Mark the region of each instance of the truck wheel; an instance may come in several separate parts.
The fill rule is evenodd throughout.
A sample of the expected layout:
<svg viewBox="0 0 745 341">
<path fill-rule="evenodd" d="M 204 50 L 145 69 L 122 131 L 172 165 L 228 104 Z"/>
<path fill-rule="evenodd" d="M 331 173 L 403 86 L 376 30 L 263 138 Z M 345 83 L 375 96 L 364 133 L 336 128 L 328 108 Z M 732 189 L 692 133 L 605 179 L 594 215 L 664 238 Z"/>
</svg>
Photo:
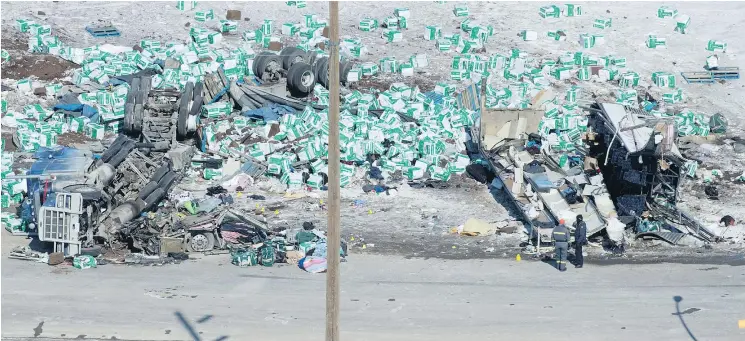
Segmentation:
<svg viewBox="0 0 745 341">
<path fill-rule="evenodd" d="M 133 119 L 134 111 L 134 104 L 132 103 L 125 103 L 125 112 L 124 123 L 123 121 L 124 126 L 123 128 L 125 133 L 131 134 L 133 131 L 133 123 L 134 117 Z"/>
<path fill-rule="evenodd" d="M 135 104 L 134 109 L 133 131 L 137 134 L 141 134 L 143 125 L 144 111 L 143 104 Z"/>
<path fill-rule="evenodd" d="M 323 65 L 328 59 L 328 57 L 322 57 L 317 60 L 315 64 L 313 64 L 313 70 L 317 80 L 320 81 L 321 77 L 321 70 L 323 70 Z"/>
<path fill-rule="evenodd" d="M 215 244 L 215 240 L 214 236 L 212 232 L 201 232 L 199 233 L 192 233 L 190 238 L 187 242 L 187 250 L 190 252 L 202 252 L 209 251 L 213 249 Z"/>
<path fill-rule="evenodd" d="M 306 56 L 306 52 L 296 47 L 288 47 L 283 49 L 280 53 L 282 60 L 283 69 L 288 70 L 290 69 L 292 65 L 298 62 L 307 62 Z"/>
<path fill-rule="evenodd" d="M 179 102 L 179 107 L 177 125 L 177 135 L 182 138 L 186 137 L 187 133 L 187 122 L 189 115 L 189 104 L 193 97 L 194 83 L 188 82 L 185 86 L 184 90 L 181 94 Z"/>
<path fill-rule="evenodd" d="M 340 67 L 340 82 L 345 85 L 347 84 L 347 80 L 349 73 L 353 67 L 353 63 L 350 61 L 345 61 Z"/>
<path fill-rule="evenodd" d="M 263 74 L 263 72 L 259 72 L 259 65 L 264 56 L 264 54 L 263 53 L 259 53 L 253 60 L 252 69 L 254 76 L 260 79 Z"/>
<path fill-rule="evenodd" d="M 133 78 L 131 83 L 130 86 L 129 92 L 136 94 L 136 92 L 140 90 L 141 80 L 138 76 L 137 78 Z"/>
<path fill-rule="evenodd" d="M 261 52 L 257 57 L 254 63 L 254 73 L 258 79 L 263 79 L 267 71 L 273 70 L 277 70 L 282 68 L 282 62 L 280 56 L 273 54 L 269 52 Z"/>
<path fill-rule="evenodd" d="M 148 96 L 150 94 L 149 93 L 152 88 L 152 77 L 150 76 L 143 76 L 141 77 L 140 86 L 140 90 L 145 92 Z"/>
<path fill-rule="evenodd" d="M 203 87 L 203 82 L 197 82 L 194 88 L 193 100 L 191 108 L 188 116 L 196 116 L 200 114 L 201 110 L 204 100 L 202 93 Z"/>
<path fill-rule="evenodd" d="M 312 92 L 315 85 L 315 76 L 310 65 L 304 62 L 300 62 L 293 65 L 288 72 L 288 84 L 292 84 L 290 88 L 291 91 L 295 97 L 304 97 L 311 92 Z"/>
</svg>

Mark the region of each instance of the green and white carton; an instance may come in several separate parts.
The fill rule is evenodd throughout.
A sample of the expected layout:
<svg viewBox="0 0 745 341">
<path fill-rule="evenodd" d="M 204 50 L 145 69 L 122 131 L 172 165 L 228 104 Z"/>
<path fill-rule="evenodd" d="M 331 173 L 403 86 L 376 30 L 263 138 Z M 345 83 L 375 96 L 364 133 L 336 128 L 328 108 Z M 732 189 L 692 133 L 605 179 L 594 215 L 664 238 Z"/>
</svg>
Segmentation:
<svg viewBox="0 0 745 341">
<path fill-rule="evenodd" d="M 393 29 L 395 30 L 399 28 L 399 20 L 398 18 L 393 16 L 389 16 L 389 17 L 384 18 L 383 23 L 384 26 L 389 29 Z"/>
<path fill-rule="evenodd" d="M 593 25 L 594 28 L 604 29 L 606 28 L 610 28 L 612 25 L 612 19 L 608 18 L 604 18 L 600 17 L 602 18 L 595 19 Z"/>
<path fill-rule="evenodd" d="M 543 18 L 559 18 L 561 13 L 561 11 L 559 7 L 554 5 L 549 5 L 551 6 L 544 6 L 539 9 L 539 15 Z"/>
<path fill-rule="evenodd" d="M 220 26 L 219 24 L 220 32 L 227 33 L 237 32 L 238 26 L 237 22 L 233 21 L 225 20 L 220 20 Z"/>
<path fill-rule="evenodd" d="M 660 18 L 666 18 L 668 17 L 673 18 L 678 15 L 678 13 L 677 9 L 671 8 L 667 6 L 662 6 L 658 9 L 657 13 L 657 17 Z"/>
<path fill-rule="evenodd" d="M 378 28 L 379 24 L 377 20 L 372 18 L 366 18 L 362 20 L 361 20 L 358 27 L 360 31 L 369 32 L 374 31 Z"/>
<path fill-rule="evenodd" d="M 182 11 L 190 10 L 194 9 L 197 5 L 197 1 L 177 1 L 177 3 L 176 8 Z"/>
<path fill-rule="evenodd" d="M 403 37 L 401 32 L 397 30 L 395 30 L 387 29 L 383 31 L 382 38 L 383 38 L 388 42 L 399 42 L 403 40 Z"/>
<path fill-rule="evenodd" d="M 619 86 L 627 88 L 631 88 L 639 85 L 639 76 L 637 73 L 633 72 L 627 72 L 623 74 L 622 74 L 620 79 L 619 82 Z"/>
<path fill-rule="evenodd" d="M 231 103 L 226 101 L 222 102 L 217 102 L 210 104 L 206 104 L 202 106 L 202 116 L 206 118 L 220 118 L 231 114 L 232 110 Z"/>
<path fill-rule="evenodd" d="M 428 41 L 436 40 L 440 38 L 441 34 L 441 28 L 438 26 L 434 25 L 430 25 L 425 27 L 424 39 Z"/>
<path fill-rule="evenodd" d="M 674 30 L 676 32 L 678 32 L 682 34 L 686 34 L 688 31 L 690 23 L 690 18 L 688 15 L 682 14 L 678 14 L 680 15 L 675 16 L 676 26 Z"/>
<path fill-rule="evenodd" d="M 282 26 L 281 31 L 283 35 L 294 36 L 300 31 L 300 25 L 295 23 L 284 23 Z"/>
<path fill-rule="evenodd" d="M 442 52 L 448 52 L 450 51 L 452 47 L 452 43 L 450 40 L 446 39 L 438 39 L 436 45 L 437 49 Z"/>
<path fill-rule="evenodd" d="M 395 8 L 394 11 L 394 13 L 397 17 L 410 18 L 410 10 L 407 8 Z"/>
<path fill-rule="evenodd" d="M 366 62 L 361 65 L 362 70 L 362 75 L 365 76 L 371 76 L 375 75 L 379 72 L 379 68 L 377 64 L 375 63 L 370 62 Z"/>
<path fill-rule="evenodd" d="M 726 52 L 727 48 L 727 43 L 721 41 L 713 40 L 709 40 L 707 44 L 706 50 L 711 51 L 717 51 Z"/>
<path fill-rule="evenodd" d="M 25 19 L 18 19 L 16 20 L 17 28 L 18 28 L 20 32 L 25 33 L 29 31 L 31 25 L 35 24 L 35 22 L 31 20 Z"/>
<path fill-rule="evenodd" d="M 666 38 L 662 37 L 658 37 L 657 35 L 651 34 L 647 37 L 646 43 L 646 47 L 654 49 L 659 48 L 665 48 L 666 46 Z"/>
<path fill-rule="evenodd" d="M 552 39 L 556 41 L 565 41 L 566 39 L 566 35 L 565 31 L 561 30 L 552 30 L 547 32 L 547 36 Z"/>
<path fill-rule="evenodd" d="M 436 83 L 436 85 L 434 91 L 435 92 L 442 95 L 447 97 L 452 95 L 455 93 L 456 87 L 454 84 L 450 84 L 439 82 L 441 83 Z"/>
<path fill-rule="evenodd" d="M 582 16 L 582 5 L 576 4 L 565 4 L 566 8 L 564 12 L 564 16 L 571 17 Z"/>
<path fill-rule="evenodd" d="M 101 140 L 104 138 L 105 130 L 105 126 L 101 124 L 93 123 L 88 123 L 88 124 L 84 126 L 84 134 L 89 137 L 93 139 Z"/>
<path fill-rule="evenodd" d="M 219 179 L 223 177 L 223 169 L 221 168 L 215 168 L 217 169 L 211 168 L 205 168 L 203 171 L 203 178 L 206 180 Z"/>
<path fill-rule="evenodd" d="M 214 20 L 214 11 L 211 9 L 203 11 L 196 11 L 195 14 L 195 20 L 199 22 L 204 22 L 208 20 Z"/>
<path fill-rule="evenodd" d="M 466 17 L 469 15 L 469 11 L 468 6 L 464 5 L 456 5 L 453 10 L 454 15 L 457 17 Z"/>
<path fill-rule="evenodd" d="M 590 48 L 594 47 L 596 42 L 595 40 L 595 36 L 590 34 L 584 33 L 579 35 L 579 44 L 584 48 Z"/>
<path fill-rule="evenodd" d="M 261 30 L 264 36 L 271 36 L 273 31 L 273 20 L 269 19 L 264 19 L 263 23 L 262 24 Z"/>
<path fill-rule="evenodd" d="M 681 89 L 677 89 L 672 92 L 668 93 L 663 93 L 663 101 L 667 103 L 672 104 L 678 103 L 683 101 L 683 93 Z"/>
<path fill-rule="evenodd" d="M 399 65 L 398 61 L 393 57 L 384 57 L 379 60 L 380 66 L 380 71 L 384 73 L 394 73 L 398 71 Z"/>
<path fill-rule="evenodd" d="M 533 41 L 537 39 L 538 35 L 538 33 L 534 31 L 524 30 L 520 32 L 520 37 L 521 37 L 523 41 Z"/>
<path fill-rule="evenodd" d="M 675 75 L 671 73 L 667 72 L 653 72 L 652 75 L 652 80 L 654 84 L 660 87 L 675 88 L 676 86 Z"/>
</svg>

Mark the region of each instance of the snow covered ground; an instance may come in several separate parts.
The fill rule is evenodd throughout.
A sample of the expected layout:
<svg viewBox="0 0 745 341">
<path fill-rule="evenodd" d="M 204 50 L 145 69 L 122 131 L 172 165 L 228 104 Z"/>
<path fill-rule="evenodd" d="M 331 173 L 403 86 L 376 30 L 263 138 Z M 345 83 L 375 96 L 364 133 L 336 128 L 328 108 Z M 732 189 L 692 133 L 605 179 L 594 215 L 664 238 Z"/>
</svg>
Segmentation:
<svg viewBox="0 0 745 341">
<path fill-rule="evenodd" d="M 450 65 L 455 52 L 438 52 L 433 41 L 424 40 L 425 25 L 439 25 L 444 34 L 458 32 L 462 18 L 453 14 L 453 6 L 466 3 L 470 9 L 469 19 L 494 26 L 496 34 L 487 41 L 485 55 L 506 54 L 515 47 L 538 59 L 558 57 L 561 53 L 581 51 L 599 56 L 610 55 L 627 58 L 627 68 L 641 75 L 640 85 L 654 87 L 651 80 L 652 72 L 662 71 L 674 73 L 687 100 L 675 106 L 676 112 L 685 108 L 704 114 L 722 113 L 730 122 L 729 136 L 739 136 L 745 128 L 745 84 L 742 80 L 711 84 L 685 84 L 679 72 L 701 71 L 709 52 L 704 49 L 709 40 L 719 40 L 728 43 L 727 53 L 718 53 L 721 66 L 741 66 L 745 58 L 740 52 L 745 46 L 745 36 L 741 33 L 745 23 L 745 2 L 602 2 L 582 3 L 583 16 L 544 19 L 539 16 L 539 8 L 552 2 L 449 2 L 442 4 L 431 1 L 416 2 L 341 2 L 340 13 L 342 36 L 360 38 L 369 51 L 359 61 L 377 61 L 385 55 L 403 59 L 422 52 L 428 55 L 431 64 L 419 75 L 435 81 L 450 81 Z M 2 35 L 16 34 L 15 20 L 24 18 L 51 25 L 53 33 L 65 43 L 77 47 L 86 47 L 96 44 L 134 45 L 144 38 L 162 41 L 187 40 L 190 27 L 216 26 L 217 20 L 201 23 L 194 20 L 194 11 L 179 11 L 174 2 L 66 2 L 2 2 Z M 308 2 L 304 9 L 289 7 L 283 2 L 199 2 L 197 10 L 214 9 L 216 19 L 223 19 L 228 8 L 240 10 L 246 19 L 239 22 L 239 32 L 258 29 L 264 19 L 274 19 L 277 28 L 286 22 L 301 22 L 304 14 L 316 13 L 320 18 L 328 18 L 328 4 L 324 2 Z M 701 190 L 693 189 L 683 194 L 683 207 L 698 213 L 706 223 L 716 222 L 725 213 L 736 215 L 741 202 L 745 202 L 745 186 L 722 180 L 722 199 L 716 203 L 699 200 Z M 411 12 L 408 29 L 404 31 L 402 42 L 386 43 L 380 36 L 380 29 L 374 32 L 362 32 L 357 27 L 361 19 L 372 17 L 381 21 L 399 7 L 408 7 Z M 714 142 L 709 146 L 696 149 L 703 168 L 716 168 L 735 173 L 745 170 L 745 155 L 736 153 L 732 146 Z M 664 4 L 692 17 L 690 30 L 684 35 L 673 31 L 675 24 L 672 18 L 660 19 L 656 17 L 657 9 Z M 584 90 L 579 98 L 589 99 L 594 94 L 600 98 L 610 98 L 618 86 L 592 80 L 578 83 Z M 114 38 L 94 38 L 83 30 L 87 25 L 99 21 L 110 21 L 122 31 L 122 36 Z M 605 35 L 605 44 L 584 50 L 577 41 L 580 33 L 601 33 Z M 644 45 L 648 33 L 667 38 L 667 49 L 649 49 Z M 567 41 L 553 41 L 546 36 L 546 31 L 560 29 L 567 33 Z M 593 28 L 593 20 L 601 17 L 612 19 L 612 26 L 604 30 Z M 518 35 L 521 30 L 538 31 L 538 40 L 524 42 Z M 15 108 L 29 103 L 24 100 L 7 98 Z M 240 36 L 223 40 L 227 44 L 242 44 Z M 506 219 L 507 212 L 502 208 L 493 213 Z M 446 198 L 435 195 L 431 200 L 445 202 Z M 568 84 L 562 81 L 554 84 L 562 89 Z M 563 3 L 554 3 L 563 8 Z"/>
<path fill-rule="evenodd" d="M 745 22 L 745 2 L 604 2 L 582 3 L 583 16 L 542 19 L 538 14 L 540 6 L 553 4 L 549 2 L 463 2 L 469 6 L 471 20 L 493 25 L 496 33 L 486 44 L 486 54 L 505 53 L 515 47 L 536 58 L 555 57 L 564 52 L 584 51 L 601 56 L 610 54 L 628 59 L 628 69 L 639 73 L 643 83 L 651 85 L 651 72 L 665 71 L 677 74 L 686 71 L 701 71 L 709 52 L 704 49 L 709 39 L 725 41 L 729 46 L 727 53 L 718 53 L 721 66 L 740 66 L 745 58 L 739 54 L 745 44 L 745 37 L 739 30 Z M 109 43 L 131 46 L 143 39 L 170 40 L 187 40 L 190 26 L 215 26 L 216 20 L 201 23 L 194 20 L 194 11 L 179 11 L 174 1 L 162 2 L 2 2 L 2 25 L 4 34 L 14 33 L 14 19 L 31 18 L 51 25 L 53 30 L 65 43 L 78 47 Z M 390 56 L 402 59 L 417 53 L 426 53 L 432 63 L 424 72 L 436 80 L 448 79 L 453 53 L 440 53 L 435 48 L 435 42 L 423 40 L 426 25 L 440 25 L 444 34 L 458 32 L 462 17 L 454 17 L 453 7 L 462 2 L 342 2 L 340 6 L 341 35 L 361 38 L 369 52 L 361 61 L 378 61 L 381 57 Z M 742 131 L 742 114 L 745 110 L 745 85 L 740 81 L 708 85 L 688 85 L 678 76 L 678 83 L 688 98 L 682 106 L 704 114 L 723 113 L 738 131 Z M 327 2 L 308 2 L 306 9 L 290 8 L 283 2 L 199 2 L 196 10 L 213 9 L 217 19 L 224 18 L 227 9 L 239 9 L 248 21 L 239 21 L 239 32 L 257 29 L 265 19 L 274 19 L 276 27 L 286 22 L 300 22 L 305 14 L 315 13 L 321 18 L 328 18 Z M 386 43 L 380 36 L 380 29 L 374 32 L 362 32 L 357 27 L 360 20 L 370 16 L 381 21 L 398 7 L 408 7 L 411 12 L 408 29 L 404 31 L 402 42 Z M 660 19 L 656 17 L 657 9 L 663 4 L 691 17 L 690 31 L 684 35 L 673 31 L 675 24 L 672 18 Z M 122 36 L 115 38 L 94 38 L 84 31 L 85 26 L 97 21 L 110 21 L 122 31 Z M 583 50 L 578 42 L 580 33 L 605 33 L 606 44 Z M 648 49 L 645 45 L 646 36 L 651 33 L 667 38 L 667 49 Z M 567 41 L 552 41 L 545 35 L 548 30 L 563 29 L 567 34 Z M 591 27 L 595 18 L 612 18 L 612 26 L 604 30 Z M 517 36 L 521 30 L 538 31 L 538 40 L 526 42 Z M 611 87 L 582 84 L 589 89 Z M 36 15 L 41 9 L 46 15 Z"/>
</svg>

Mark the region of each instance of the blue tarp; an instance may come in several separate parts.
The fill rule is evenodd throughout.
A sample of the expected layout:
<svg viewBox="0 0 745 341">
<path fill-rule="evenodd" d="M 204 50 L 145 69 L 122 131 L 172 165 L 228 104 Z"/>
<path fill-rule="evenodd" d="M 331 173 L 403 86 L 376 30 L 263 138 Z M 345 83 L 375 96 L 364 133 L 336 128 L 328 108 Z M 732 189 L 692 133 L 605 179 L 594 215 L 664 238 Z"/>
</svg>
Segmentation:
<svg viewBox="0 0 745 341">
<path fill-rule="evenodd" d="M 296 110 L 290 106 L 282 105 L 274 103 L 270 103 L 259 109 L 250 110 L 243 112 L 242 115 L 248 117 L 253 118 L 262 119 L 266 122 L 273 121 L 278 121 L 280 117 L 286 114 L 295 114 Z"/>
<path fill-rule="evenodd" d="M 87 117 L 92 119 L 97 113 L 97 109 L 91 106 L 82 104 L 58 104 L 53 107 L 53 111 L 61 110 L 65 111 L 78 112 L 82 112 L 82 116 Z"/>
</svg>

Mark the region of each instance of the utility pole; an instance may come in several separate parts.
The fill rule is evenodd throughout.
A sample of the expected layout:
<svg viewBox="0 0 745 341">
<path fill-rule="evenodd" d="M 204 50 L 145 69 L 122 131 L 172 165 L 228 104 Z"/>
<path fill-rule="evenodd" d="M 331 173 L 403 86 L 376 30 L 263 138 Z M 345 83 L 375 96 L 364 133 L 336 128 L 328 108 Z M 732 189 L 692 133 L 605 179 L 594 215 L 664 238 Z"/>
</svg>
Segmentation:
<svg viewBox="0 0 745 341">
<path fill-rule="evenodd" d="M 339 67 L 339 24 L 338 1 L 329 1 L 330 26 L 329 39 L 330 52 L 329 75 L 329 108 L 328 167 L 328 217 L 326 295 L 326 341 L 340 341 L 339 331 L 340 289 L 340 243 L 341 239 L 340 232 L 340 155 L 339 136 L 340 76 Z"/>
</svg>

